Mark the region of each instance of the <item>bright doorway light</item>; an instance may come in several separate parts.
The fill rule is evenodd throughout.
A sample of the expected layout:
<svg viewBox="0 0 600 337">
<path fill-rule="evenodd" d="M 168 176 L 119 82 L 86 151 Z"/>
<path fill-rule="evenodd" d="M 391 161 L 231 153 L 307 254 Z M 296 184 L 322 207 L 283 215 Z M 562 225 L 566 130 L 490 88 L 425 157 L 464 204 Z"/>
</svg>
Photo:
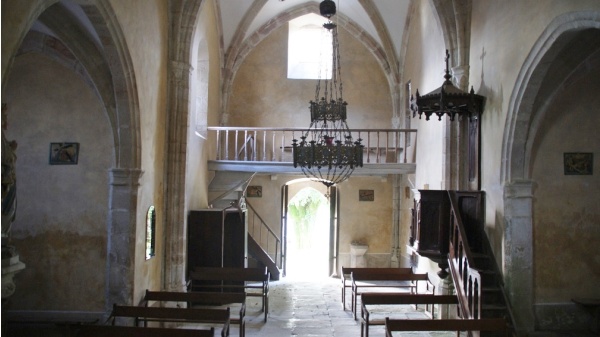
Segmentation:
<svg viewBox="0 0 600 337">
<path fill-rule="evenodd" d="M 288 205 L 287 254 L 287 264 L 286 277 L 292 279 L 313 280 L 328 277 L 329 260 L 329 204 L 328 199 L 314 188 L 308 187 L 299 191 L 290 201 Z"/>
</svg>

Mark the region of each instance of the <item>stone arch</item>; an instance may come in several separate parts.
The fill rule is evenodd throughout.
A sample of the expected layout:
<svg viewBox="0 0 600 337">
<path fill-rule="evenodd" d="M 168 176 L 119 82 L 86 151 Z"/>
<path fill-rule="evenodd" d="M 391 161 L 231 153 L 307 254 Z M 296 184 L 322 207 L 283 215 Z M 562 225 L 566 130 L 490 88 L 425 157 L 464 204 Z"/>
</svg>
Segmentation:
<svg viewBox="0 0 600 337">
<path fill-rule="evenodd" d="M 577 12 L 564 14 L 554 19 L 538 39 L 524 63 L 519 73 L 509 104 L 507 120 L 503 138 L 503 146 L 502 155 L 503 161 L 501 177 L 504 182 L 530 179 L 528 170 L 530 158 L 530 153 L 526 150 L 528 141 L 535 137 L 535 134 L 531 134 L 531 125 L 533 118 L 535 100 L 540 90 L 544 78 L 548 72 L 553 60 L 562 49 L 573 37 L 572 33 L 590 28 L 600 29 L 600 12 Z"/>
<path fill-rule="evenodd" d="M 260 27 L 241 44 L 239 48 L 231 49 L 226 57 L 222 89 L 222 103 L 221 114 L 226 113 L 228 105 L 234 78 L 236 73 L 248 54 L 265 38 L 272 32 L 286 24 L 288 21 L 309 13 L 319 14 L 318 3 L 307 3 L 285 12 L 270 20 Z M 396 87 L 397 79 L 397 75 L 394 71 L 395 67 L 389 63 L 394 62 L 374 38 L 348 17 L 340 13 L 337 13 L 335 22 L 352 36 L 362 43 L 373 55 L 382 68 L 383 72 L 387 79 L 394 108 L 398 100 L 394 99 L 394 91 Z"/>
<path fill-rule="evenodd" d="M 86 81 L 93 86 L 109 118 L 113 132 L 114 150 L 114 166 L 109 173 L 109 200 L 107 200 L 107 256 L 105 293 L 105 308 L 108 312 L 111 308 L 112 303 L 131 303 L 133 299 L 133 267 L 135 247 L 135 233 L 138 179 L 141 175 L 139 109 L 134 70 L 123 33 L 108 0 L 101 0 L 81 5 L 83 15 L 87 16 L 100 39 L 102 52 L 98 51 L 97 42 L 77 28 L 79 24 L 70 11 L 66 10 L 64 4 L 51 0 L 34 2 L 17 13 L 21 21 L 13 35 L 17 37 L 9 42 L 10 50 L 3 51 L 3 55 L 8 55 L 8 61 L 3 64 L 3 74 L 8 74 L 17 51 L 36 20 L 40 20 L 57 34 L 79 63 L 76 67 L 84 67 L 84 72 L 74 71 L 88 77 Z M 8 76 L 3 76 L 2 88 L 5 88 Z M 130 237 L 123 237 L 124 232 Z"/>
<path fill-rule="evenodd" d="M 545 87 L 553 62 L 568 43 L 574 39 L 582 31 L 588 29 L 600 29 L 600 12 L 573 12 L 556 17 L 543 32 L 533 46 L 519 73 L 510 99 L 507 118 L 503 136 L 501 178 L 504 184 L 504 244 L 503 263 L 506 277 L 505 283 L 509 298 L 513 304 L 513 310 L 518 331 L 533 331 L 535 327 L 534 303 L 533 292 L 534 272 L 531 266 L 533 262 L 533 199 L 534 183 L 531 179 L 530 165 L 532 145 L 539 133 L 537 121 L 546 110 L 535 101 L 542 94 L 552 95 L 552 90 Z M 568 73 L 558 75 L 566 77 Z"/>
</svg>

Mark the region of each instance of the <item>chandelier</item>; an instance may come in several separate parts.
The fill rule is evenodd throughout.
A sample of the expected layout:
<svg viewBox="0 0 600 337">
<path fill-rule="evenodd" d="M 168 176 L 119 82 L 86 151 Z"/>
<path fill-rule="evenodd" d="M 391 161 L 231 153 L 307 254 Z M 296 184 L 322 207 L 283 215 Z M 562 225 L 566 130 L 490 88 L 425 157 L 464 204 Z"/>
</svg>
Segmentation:
<svg viewBox="0 0 600 337">
<path fill-rule="evenodd" d="M 469 93 L 461 90 L 453 85 L 449 69 L 449 53 L 446 49 L 446 55 L 445 62 L 446 67 L 444 76 L 445 80 L 441 87 L 425 95 L 421 96 L 418 90 L 416 92 L 416 98 L 411 95 L 411 103 L 410 108 L 413 113 L 413 119 L 418 112 L 420 119 L 424 113 L 427 121 L 432 114 L 438 115 L 438 121 L 445 115 L 449 116 L 451 121 L 454 121 L 456 115 L 468 117 L 471 120 L 478 120 L 483 108 L 484 97 L 475 94 L 472 87 Z"/>
<path fill-rule="evenodd" d="M 322 81 L 320 76 L 316 86 L 315 99 L 310 101 L 311 124 L 308 130 L 304 131 L 299 141 L 295 138 L 292 143 L 293 153 L 293 161 L 294 167 L 300 166 L 303 172 L 308 178 L 321 182 L 328 187 L 344 181 L 349 178 L 355 168 L 363 166 L 363 146 L 360 139 L 354 140 L 346 122 L 347 112 L 347 102 L 343 100 L 339 48 L 336 24 L 330 21 L 323 25 L 332 35 L 332 62 L 331 79 Z M 336 12 L 335 3 L 330 0 L 325 0 L 320 5 L 321 15 L 330 19 Z M 325 85 L 321 89 L 321 82 Z M 320 95 L 323 88 L 323 96 Z"/>
</svg>

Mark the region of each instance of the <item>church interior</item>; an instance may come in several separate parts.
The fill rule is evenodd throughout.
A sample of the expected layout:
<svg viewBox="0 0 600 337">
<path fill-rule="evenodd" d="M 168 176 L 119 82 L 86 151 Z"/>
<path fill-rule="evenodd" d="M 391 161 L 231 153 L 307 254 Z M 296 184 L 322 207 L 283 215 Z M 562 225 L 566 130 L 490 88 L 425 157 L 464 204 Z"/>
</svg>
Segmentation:
<svg viewBox="0 0 600 337">
<path fill-rule="evenodd" d="M 114 305 L 138 305 L 148 290 L 185 292 L 195 267 L 267 268 L 275 299 L 277 283 L 293 284 L 292 277 L 314 271 L 334 282 L 336 309 L 340 310 L 339 287 L 343 267 L 408 268 L 427 275 L 437 290 L 470 296 L 472 282 L 484 289 L 486 274 L 469 255 L 486 255 L 504 316 L 514 336 L 594 335 L 600 331 L 600 181 L 600 140 L 596 128 L 600 123 L 600 0 L 62 0 L 2 0 L 2 334 L 14 322 L 87 322 L 108 317 Z M 305 139 L 340 122 L 341 141 L 325 135 L 312 142 Z M 269 319 L 278 317 L 278 305 L 271 305 Z M 249 324 L 249 336 L 269 336 L 253 331 Z M 485 302 L 485 290 L 475 300 Z"/>
</svg>

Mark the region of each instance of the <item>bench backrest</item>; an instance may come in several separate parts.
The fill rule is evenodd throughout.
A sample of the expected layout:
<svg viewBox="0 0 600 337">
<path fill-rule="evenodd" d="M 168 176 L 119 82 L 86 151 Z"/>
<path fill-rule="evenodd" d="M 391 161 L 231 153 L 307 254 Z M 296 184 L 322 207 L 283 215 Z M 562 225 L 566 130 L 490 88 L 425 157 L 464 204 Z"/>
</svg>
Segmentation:
<svg viewBox="0 0 600 337">
<path fill-rule="evenodd" d="M 465 319 L 451 319 L 429 320 L 419 320 L 391 319 L 387 316 L 385 320 L 386 332 L 386 336 L 392 336 L 390 332 L 405 331 L 488 331 L 503 332 L 507 333 L 508 327 L 505 318 L 499 318 Z"/>
<path fill-rule="evenodd" d="M 240 268 L 222 267 L 224 268 L 216 267 L 194 267 L 192 271 L 189 274 L 189 279 L 199 281 L 241 281 L 268 282 L 269 275 L 267 268 Z"/>
<path fill-rule="evenodd" d="M 342 278 L 345 275 L 349 275 L 353 272 L 377 273 L 386 273 L 388 272 L 404 274 L 412 274 L 413 272 L 412 268 L 409 267 L 405 268 L 384 268 L 362 267 L 342 267 Z"/>
<path fill-rule="evenodd" d="M 246 294 L 242 292 L 238 293 L 228 292 L 217 293 L 211 292 L 178 292 L 154 291 L 146 290 L 146 291 L 143 301 L 147 303 L 149 301 L 187 302 L 192 302 L 195 304 L 223 305 L 233 303 L 245 303 L 246 299 Z"/>
<path fill-rule="evenodd" d="M 365 271 L 360 270 L 358 271 L 353 271 L 351 274 L 351 279 L 354 281 L 414 281 L 429 280 L 429 277 L 427 273 L 409 274 L 400 272 L 386 271 L 381 271 L 376 273 Z"/>
<path fill-rule="evenodd" d="M 362 305 L 382 305 L 393 304 L 397 305 L 420 304 L 458 304 L 458 298 L 454 295 L 443 295 L 421 294 L 390 293 L 389 293 L 363 293 L 361 296 Z"/>
<path fill-rule="evenodd" d="M 159 321 L 182 322 L 220 323 L 229 324 L 230 312 L 229 308 L 225 309 L 186 308 L 172 308 L 154 307 L 128 306 L 114 305 L 111 315 L 113 319 L 117 317 L 127 317 L 150 321 L 153 320 Z"/>
<path fill-rule="evenodd" d="M 98 325 L 85 325 L 80 327 L 76 335 L 79 337 L 214 337 L 214 328 L 207 329 L 183 329 L 161 328 L 150 328 L 126 326 Z"/>
</svg>

